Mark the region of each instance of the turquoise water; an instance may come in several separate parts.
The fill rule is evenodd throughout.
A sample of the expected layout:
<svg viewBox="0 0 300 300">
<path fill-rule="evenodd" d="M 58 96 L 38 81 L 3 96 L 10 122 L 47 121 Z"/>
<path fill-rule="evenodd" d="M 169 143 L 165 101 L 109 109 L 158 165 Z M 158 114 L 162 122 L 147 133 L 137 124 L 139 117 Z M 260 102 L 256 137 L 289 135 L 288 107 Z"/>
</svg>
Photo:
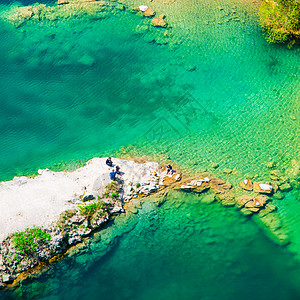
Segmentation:
<svg viewBox="0 0 300 300">
<path fill-rule="evenodd" d="M 220 4 L 228 11 L 233 4 L 229 1 L 217 3 L 203 2 L 186 6 L 180 1 L 175 2 L 177 14 L 168 6 L 162 7 L 154 1 L 174 28 L 169 29 L 170 37 L 164 37 L 165 30 L 152 28 L 148 20 L 127 11 L 112 10 L 100 19 L 85 17 L 66 20 L 30 22 L 19 28 L 15 28 L 2 21 L 0 25 L 0 74 L 1 96 L 0 125 L 1 134 L 0 145 L 0 180 L 8 180 L 17 175 L 34 174 L 38 168 L 73 169 L 78 163 L 98 155 L 108 155 L 122 147 L 124 155 L 133 149 L 136 154 L 168 157 L 181 166 L 203 171 L 212 162 L 218 162 L 221 168 L 237 168 L 238 175 L 228 179 L 237 183 L 246 173 L 263 177 L 267 174 L 266 161 L 275 161 L 280 169 L 286 168 L 292 158 L 299 159 L 299 119 L 299 68 L 300 64 L 299 47 L 290 50 L 283 46 L 268 44 L 264 39 L 252 7 L 235 2 L 237 13 L 245 23 L 230 21 L 215 7 Z M 102 299 L 163 299 L 246 299 L 254 297 L 258 299 L 299 299 L 299 264 L 290 251 L 300 254 L 299 218 L 295 212 L 299 207 L 299 192 L 293 191 L 283 200 L 277 200 L 278 211 L 290 235 L 292 242 L 289 248 L 281 248 L 270 241 L 257 226 L 234 210 L 214 205 L 198 204 L 198 198 L 172 194 L 161 209 L 146 203 L 139 214 L 119 218 L 79 251 L 75 251 L 40 275 L 24 281 L 11 297 L 58 299 L 98 299 L 99 291 L 103 291 Z M 9 3 L 3 3 L 2 10 L 8 9 Z"/>
<path fill-rule="evenodd" d="M 175 162 L 186 165 L 195 160 L 202 168 L 212 161 L 218 161 L 221 167 L 235 167 L 244 173 L 251 172 L 263 173 L 266 161 L 273 160 L 285 165 L 292 158 L 299 158 L 299 49 L 289 50 L 283 46 L 269 45 L 264 39 L 254 17 L 242 6 L 237 10 L 246 23 L 232 22 L 221 25 L 217 24 L 205 25 L 204 20 L 219 17 L 214 10 L 207 11 L 212 5 L 194 6 L 187 23 L 175 23 L 169 38 L 163 37 L 164 29 L 155 29 L 148 26 L 150 21 L 127 12 L 117 12 L 99 20 L 87 18 L 62 21 L 31 22 L 17 29 L 1 24 L 0 42 L 2 55 L 0 81 L 2 85 L 0 123 L 1 133 L 0 148 L 2 159 L 0 176 L 2 180 L 10 179 L 17 174 L 34 173 L 39 168 L 52 166 L 56 163 L 83 160 L 99 155 L 107 154 L 129 144 L 146 144 L 147 152 L 168 154 Z M 155 39 L 168 45 L 155 44 Z M 180 147 L 173 147 L 174 143 Z"/>
<path fill-rule="evenodd" d="M 161 299 L 299 299 L 300 295 L 299 281 L 300 265 L 287 250 L 272 243 L 250 219 L 240 217 L 238 210 L 221 207 L 218 203 L 210 205 L 202 203 L 200 197 L 189 194 L 171 193 L 159 208 L 155 202 L 146 199 L 137 214 L 129 214 L 118 217 L 108 226 L 79 248 L 73 250 L 62 260 L 52 265 L 41 274 L 33 275 L 17 286 L 11 296 L 16 299 Z"/>
</svg>

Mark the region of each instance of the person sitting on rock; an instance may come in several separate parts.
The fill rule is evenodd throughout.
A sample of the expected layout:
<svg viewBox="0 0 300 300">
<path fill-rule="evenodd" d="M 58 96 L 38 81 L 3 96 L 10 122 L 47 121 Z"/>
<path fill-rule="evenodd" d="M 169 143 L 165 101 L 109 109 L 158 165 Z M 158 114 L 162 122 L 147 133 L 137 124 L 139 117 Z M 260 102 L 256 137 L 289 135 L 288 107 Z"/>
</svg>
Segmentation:
<svg viewBox="0 0 300 300">
<path fill-rule="evenodd" d="M 116 166 L 116 171 L 115 169 L 116 174 L 121 174 L 120 169 L 120 167 L 118 166 Z"/>
<path fill-rule="evenodd" d="M 111 173 L 110 171 L 110 179 L 114 181 L 115 179 L 116 181 L 116 175 L 117 173 L 114 169 Z"/>
<path fill-rule="evenodd" d="M 171 175 L 176 172 L 173 170 L 171 165 L 169 163 L 166 167 L 166 172 L 167 176 L 169 174 Z"/>
<path fill-rule="evenodd" d="M 109 158 L 106 160 L 106 165 L 110 167 L 113 167 L 113 163 L 111 157 L 107 157 Z"/>
</svg>

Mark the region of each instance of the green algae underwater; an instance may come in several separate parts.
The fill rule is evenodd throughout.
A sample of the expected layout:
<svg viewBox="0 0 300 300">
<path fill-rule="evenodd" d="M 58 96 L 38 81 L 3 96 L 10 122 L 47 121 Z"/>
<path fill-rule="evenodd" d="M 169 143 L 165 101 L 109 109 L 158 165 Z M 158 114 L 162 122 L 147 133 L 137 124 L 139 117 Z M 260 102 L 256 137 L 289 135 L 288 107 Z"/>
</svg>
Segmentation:
<svg viewBox="0 0 300 300">
<path fill-rule="evenodd" d="M 10 180 L 14 175 L 34 174 L 38 168 L 76 168 L 79 159 L 84 161 L 95 156 L 107 155 L 123 146 L 134 145 L 141 155 L 167 155 L 177 164 L 197 171 L 207 167 L 210 162 L 218 162 L 221 168 L 238 168 L 240 181 L 245 174 L 258 174 L 263 177 L 267 174 L 266 162 L 274 161 L 284 169 L 292 158 L 299 159 L 299 67 L 300 63 L 299 48 L 287 49 L 283 46 L 269 44 L 265 41 L 252 9 L 240 3 L 226 1 L 213 4 L 205 1 L 181 11 L 180 17 L 167 14 L 167 21 L 173 21 L 169 36 L 163 34 L 165 30 L 151 27 L 149 20 L 127 11 L 114 9 L 97 19 L 89 17 L 52 21 L 30 22 L 17 29 L 1 21 L 0 32 L 1 57 L 0 62 L 1 103 L 0 122 L 1 180 Z M 13 289 L 0 294 L 5 299 L 231 299 L 300 299 L 299 263 L 300 245 L 299 191 L 292 191 L 282 200 L 277 201 L 278 210 L 292 241 L 288 248 L 275 245 L 252 220 L 242 216 L 235 209 L 222 207 L 217 203 L 207 205 L 193 194 L 170 193 L 164 204 L 157 206 L 156 201 L 146 200 L 137 214 L 121 215 L 84 245 L 71 251 L 60 261 L 51 265 L 44 271 L 26 279 Z M 226 12 L 231 10 L 232 5 L 236 5 L 235 11 L 244 22 L 226 21 Z M 0 7 L 4 11 L 9 7 L 6 2 Z M 221 4 L 224 12 L 214 8 Z"/>
</svg>

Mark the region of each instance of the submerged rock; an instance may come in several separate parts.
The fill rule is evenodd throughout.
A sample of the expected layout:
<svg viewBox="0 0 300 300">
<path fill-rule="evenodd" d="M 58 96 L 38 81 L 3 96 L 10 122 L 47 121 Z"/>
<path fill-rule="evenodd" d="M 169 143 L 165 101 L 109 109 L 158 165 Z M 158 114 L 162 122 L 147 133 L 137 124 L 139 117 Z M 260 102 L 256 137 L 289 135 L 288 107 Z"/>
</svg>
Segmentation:
<svg viewBox="0 0 300 300">
<path fill-rule="evenodd" d="M 293 189 L 291 185 L 288 183 L 284 183 L 279 186 L 279 190 L 283 192 L 288 192 L 292 190 Z"/>
</svg>

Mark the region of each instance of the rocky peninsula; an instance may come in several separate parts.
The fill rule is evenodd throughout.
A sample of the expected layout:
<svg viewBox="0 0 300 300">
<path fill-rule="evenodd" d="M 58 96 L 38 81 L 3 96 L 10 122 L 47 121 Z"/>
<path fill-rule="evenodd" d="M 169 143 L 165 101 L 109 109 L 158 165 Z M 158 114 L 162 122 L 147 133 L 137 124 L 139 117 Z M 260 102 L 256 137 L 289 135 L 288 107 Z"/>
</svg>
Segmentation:
<svg viewBox="0 0 300 300">
<path fill-rule="evenodd" d="M 157 162 L 146 162 L 140 159 L 136 161 L 113 158 L 114 165 L 120 166 L 121 172 L 114 181 L 109 176 L 113 169 L 105 164 L 106 158 L 94 158 L 81 167 L 74 171 L 66 172 L 54 172 L 48 169 L 38 171 L 38 175 L 32 178 L 26 177 L 16 177 L 10 181 L 0 183 L 0 237 L 1 241 L 0 256 L 0 280 L 1 286 L 10 283 L 21 273 L 65 251 L 70 247 L 80 242 L 94 230 L 98 229 L 114 215 L 125 211 L 138 212 L 134 208 L 135 203 L 132 199 L 147 196 L 152 193 L 159 192 L 163 195 L 169 189 L 176 189 L 184 193 L 202 193 L 201 202 L 211 203 L 217 201 L 226 206 L 234 206 L 247 216 L 254 216 L 270 233 L 273 239 L 280 244 L 285 244 L 289 242 L 288 236 L 283 228 L 276 211 L 276 206 L 271 203 L 274 198 L 283 197 L 283 193 L 291 190 L 299 182 L 296 178 L 300 173 L 299 163 L 293 160 L 291 168 L 286 171 L 286 176 L 281 175 L 275 170 L 270 170 L 274 180 L 266 182 L 253 182 L 247 178 L 238 185 L 234 185 L 207 172 L 192 177 L 175 172 L 168 175 Z"/>
</svg>

